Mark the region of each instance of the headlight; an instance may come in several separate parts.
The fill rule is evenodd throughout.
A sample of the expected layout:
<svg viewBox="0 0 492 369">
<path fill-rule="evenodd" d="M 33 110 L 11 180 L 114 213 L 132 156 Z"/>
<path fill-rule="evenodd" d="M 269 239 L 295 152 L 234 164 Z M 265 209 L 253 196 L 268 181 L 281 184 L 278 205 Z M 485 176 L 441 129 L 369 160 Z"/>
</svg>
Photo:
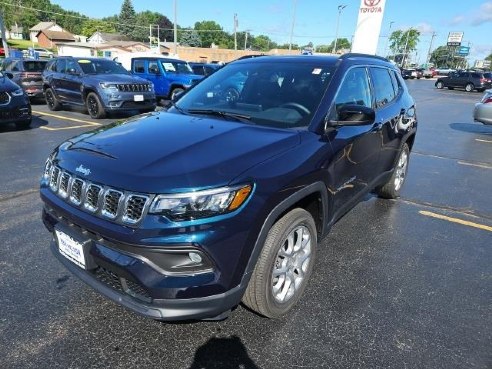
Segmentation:
<svg viewBox="0 0 492 369">
<path fill-rule="evenodd" d="M 44 180 L 49 180 L 51 172 L 52 167 L 53 165 L 53 161 L 55 156 L 55 152 L 52 152 L 46 161 L 42 178 Z"/>
<path fill-rule="evenodd" d="M 116 84 L 109 83 L 103 82 L 100 83 L 101 88 L 106 89 L 113 91 L 118 91 L 118 88 Z"/>
<path fill-rule="evenodd" d="M 25 92 L 21 89 L 17 89 L 17 90 L 11 92 L 12 96 L 22 96 L 24 93 Z"/>
<path fill-rule="evenodd" d="M 151 82 L 148 86 L 148 90 L 149 92 L 153 92 L 154 90 L 154 86 Z"/>
<path fill-rule="evenodd" d="M 244 186 L 226 187 L 209 190 L 178 194 L 158 195 L 154 200 L 148 212 L 163 215 L 175 221 L 189 220 L 210 217 L 231 212 L 239 208 L 246 200 L 249 196 L 252 190 L 252 185 L 242 185 Z"/>
</svg>

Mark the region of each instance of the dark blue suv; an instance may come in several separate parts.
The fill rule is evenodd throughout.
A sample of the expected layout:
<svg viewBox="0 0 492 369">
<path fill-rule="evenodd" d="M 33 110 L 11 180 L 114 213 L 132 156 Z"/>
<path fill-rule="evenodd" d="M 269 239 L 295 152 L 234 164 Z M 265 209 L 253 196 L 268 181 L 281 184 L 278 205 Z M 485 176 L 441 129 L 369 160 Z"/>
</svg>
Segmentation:
<svg viewBox="0 0 492 369">
<path fill-rule="evenodd" d="M 415 105 L 398 70 L 385 59 L 367 55 L 347 54 L 340 57 L 303 56 L 283 56 L 246 59 L 229 64 L 179 96 L 168 110 L 113 124 L 68 140 L 57 147 L 47 160 L 40 191 L 44 203 L 43 221 L 54 237 L 51 248 L 55 256 L 74 274 L 112 300 L 138 313 L 160 320 L 220 319 L 241 302 L 262 315 L 273 318 L 283 316 L 299 300 L 312 272 L 319 240 L 326 236 L 331 226 L 371 190 L 385 198 L 398 197 L 406 176 L 409 158 L 417 128 Z M 238 93 L 232 95 L 226 91 L 240 75 L 244 84 Z"/>
<path fill-rule="evenodd" d="M 60 110 L 64 104 L 76 105 L 85 107 L 92 118 L 104 118 L 108 112 L 133 111 L 146 112 L 155 110 L 156 104 L 156 99 L 152 83 L 144 79 L 132 75 L 119 64 L 111 60 L 100 58 L 91 58 L 59 57 L 49 62 L 43 72 L 43 88 L 47 104 L 50 110 Z"/>
</svg>

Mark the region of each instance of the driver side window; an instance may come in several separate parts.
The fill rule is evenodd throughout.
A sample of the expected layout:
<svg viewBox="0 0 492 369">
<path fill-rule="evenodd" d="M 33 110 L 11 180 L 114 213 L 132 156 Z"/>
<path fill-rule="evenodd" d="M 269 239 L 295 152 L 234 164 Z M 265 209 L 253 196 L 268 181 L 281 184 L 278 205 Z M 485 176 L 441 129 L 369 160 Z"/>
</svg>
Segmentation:
<svg viewBox="0 0 492 369">
<path fill-rule="evenodd" d="M 358 67 L 360 68 L 353 68 L 348 71 L 345 76 L 335 99 L 335 104 L 337 112 L 343 105 L 358 105 L 368 107 L 372 107 L 372 102 L 371 93 L 366 68 Z"/>
</svg>

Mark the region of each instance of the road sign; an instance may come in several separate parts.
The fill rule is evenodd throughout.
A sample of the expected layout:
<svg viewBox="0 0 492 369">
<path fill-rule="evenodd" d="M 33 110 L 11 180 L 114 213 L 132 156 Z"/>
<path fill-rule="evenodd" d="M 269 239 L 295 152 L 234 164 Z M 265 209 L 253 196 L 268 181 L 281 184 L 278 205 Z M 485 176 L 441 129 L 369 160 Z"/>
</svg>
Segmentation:
<svg viewBox="0 0 492 369">
<path fill-rule="evenodd" d="M 448 36 L 447 45 L 448 46 L 460 46 L 463 38 L 463 32 L 450 32 Z"/>
<path fill-rule="evenodd" d="M 457 54 L 461 56 L 468 56 L 470 52 L 470 47 L 464 46 L 460 46 L 457 50 Z"/>
</svg>

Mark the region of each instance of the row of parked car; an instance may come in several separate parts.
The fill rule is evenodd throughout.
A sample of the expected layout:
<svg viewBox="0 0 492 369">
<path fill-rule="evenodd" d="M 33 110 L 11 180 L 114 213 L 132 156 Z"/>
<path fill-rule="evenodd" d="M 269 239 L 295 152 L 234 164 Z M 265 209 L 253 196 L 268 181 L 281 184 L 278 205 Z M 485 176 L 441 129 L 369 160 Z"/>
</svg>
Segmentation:
<svg viewBox="0 0 492 369">
<path fill-rule="evenodd" d="M 50 110 L 56 111 L 62 109 L 64 105 L 73 105 L 85 107 L 92 118 L 104 118 L 109 112 L 136 111 L 140 113 L 154 110 L 160 100 L 171 99 L 204 77 L 218 69 L 221 65 L 198 63 L 189 64 L 185 61 L 157 56 L 131 58 L 126 66 L 116 61 L 101 58 L 59 57 L 48 60 L 40 60 L 21 58 L 6 58 L 0 64 L 0 72 L 2 70 L 0 104 L 2 111 L 0 117 L 2 122 L 15 122 L 19 128 L 27 128 L 30 124 L 31 117 L 29 99 L 45 100 Z"/>
</svg>

